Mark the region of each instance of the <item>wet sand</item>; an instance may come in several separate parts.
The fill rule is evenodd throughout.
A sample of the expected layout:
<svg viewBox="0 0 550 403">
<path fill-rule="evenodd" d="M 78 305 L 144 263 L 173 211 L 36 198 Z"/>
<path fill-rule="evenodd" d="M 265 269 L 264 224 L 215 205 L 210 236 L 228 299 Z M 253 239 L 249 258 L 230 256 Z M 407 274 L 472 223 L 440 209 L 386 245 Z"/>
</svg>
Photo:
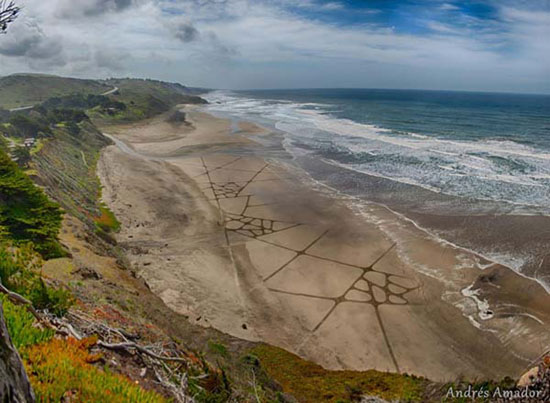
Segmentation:
<svg viewBox="0 0 550 403">
<path fill-rule="evenodd" d="M 436 236 L 479 253 L 512 268 L 524 275 L 535 279 L 550 291 L 550 253 L 548 249 L 550 242 L 550 216 L 539 213 L 535 213 L 525 206 L 514 204 L 487 200 L 469 199 L 431 191 L 420 187 L 370 175 L 350 170 L 330 164 L 319 158 L 302 157 L 298 159 L 299 165 L 314 175 L 315 179 L 358 199 L 381 203 L 410 218 Z"/>
<path fill-rule="evenodd" d="M 168 306 L 195 321 L 245 339 L 263 341 L 278 345 L 331 369 L 373 369 L 411 373 L 437 379 L 518 377 L 549 345 L 550 297 L 539 284 L 466 250 L 442 242 L 382 205 L 371 203 L 354 204 L 320 185 L 264 144 L 271 133 L 250 123 L 237 125 L 187 107 L 188 124 L 171 124 L 164 116 L 136 125 L 108 129 L 118 144 L 103 150 L 99 166 L 104 198 L 123 225 L 117 237 L 139 275 Z"/>
</svg>

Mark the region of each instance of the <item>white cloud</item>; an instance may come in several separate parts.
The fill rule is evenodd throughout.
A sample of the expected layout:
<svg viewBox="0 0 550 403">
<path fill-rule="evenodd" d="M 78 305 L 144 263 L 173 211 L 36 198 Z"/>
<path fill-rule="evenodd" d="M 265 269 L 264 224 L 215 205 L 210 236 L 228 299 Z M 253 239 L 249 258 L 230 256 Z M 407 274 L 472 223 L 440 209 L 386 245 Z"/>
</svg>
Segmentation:
<svg viewBox="0 0 550 403">
<path fill-rule="evenodd" d="M 449 3 L 443 3 L 440 7 L 441 10 L 450 11 L 458 10 L 461 9 L 457 6 Z"/>
<path fill-rule="evenodd" d="M 341 10 L 345 8 L 345 7 L 342 3 L 336 2 L 331 2 L 323 4 L 320 7 L 320 9 L 326 11 Z"/>
<path fill-rule="evenodd" d="M 327 11 L 346 8 L 341 2 L 319 3 L 309 0 L 298 3 L 286 0 L 51 0 L 25 0 L 25 14 L 40 27 L 40 32 L 28 28 L 22 19 L 13 25 L 13 30 L 0 40 L 0 74 L 32 69 L 46 69 L 51 73 L 91 76 L 118 74 L 147 76 L 181 81 L 186 84 L 219 87 L 285 87 L 306 83 L 311 86 L 405 87 L 520 90 L 535 91 L 546 85 L 545 90 L 550 91 L 548 80 L 548 39 L 549 14 L 503 7 L 499 10 L 503 22 L 484 21 L 460 12 L 451 3 L 440 6 L 444 10 L 454 11 L 461 24 L 460 28 L 451 21 L 430 20 L 424 23 L 434 31 L 429 35 L 404 34 L 389 27 L 370 24 L 343 26 L 308 18 L 292 12 L 287 5 L 323 8 Z M 51 43 L 51 50 L 58 48 L 58 55 L 49 59 L 52 63 L 39 63 L 41 43 Z M 34 43 L 35 51 L 18 52 L 17 41 Z M 100 15 L 98 5 L 105 5 Z"/>
<path fill-rule="evenodd" d="M 31 59 L 52 59 L 57 57 L 62 53 L 63 49 L 59 38 L 55 38 L 47 37 L 38 23 L 31 19 L 27 18 L 23 18 L 14 25 L 7 35 L 3 37 L 0 43 L 0 55 L 7 57 L 23 57 Z"/>
<path fill-rule="evenodd" d="M 460 28 L 455 28 L 446 24 L 441 23 L 436 21 L 428 21 L 428 23 L 426 24 L 428 28 L 433 29 L 431 30 L 444 33 L 455 34 L 460 34 L 461 32 Z"/>
<path fill-rule="evenodd" d="M 72 18 L 82 16 L 92 16 L 115 12 L 119 12 L 134 5 L 134 0 L 57 0 L 57 3 L 54 5 L 56 14 L 61 17 Z"/>
</svg>

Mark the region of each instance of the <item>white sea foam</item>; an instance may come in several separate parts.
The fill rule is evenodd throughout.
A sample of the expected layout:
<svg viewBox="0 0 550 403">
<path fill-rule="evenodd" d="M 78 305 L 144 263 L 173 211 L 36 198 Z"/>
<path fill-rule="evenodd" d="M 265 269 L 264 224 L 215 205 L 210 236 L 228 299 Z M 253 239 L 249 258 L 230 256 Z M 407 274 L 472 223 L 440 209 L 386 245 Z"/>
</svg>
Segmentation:
<svg viewBox="0 0 550 403">
<path fill-rule="evenodd" d="M 269 99 L 248 98 L 222 92 L 208 94 L 209 110 L 243 118 L 256 120 L 270 125 L 286 134 L 285 148 L 295 155 L 303 155 L 309 152 L 322 153 L 330 160 L 331 147 L 341 151 L 341 156 L 350 155 L 350 161 L 334 159 L 332 162 L 353 170 L 455 196 L 463 196 L 483 200 L 505 201 L 520 206 L 538 208 L 532 213 L 550 213 L 547 201 L 550 197 L 550 153 L 522 144 L 507 140 L 453 140 L 404 131 L 394 131 L 374 125 L 334 117 L 327 111 L 334 110 L 334 106 L 311 102 L 304 103 Z M 375 156 L 362 163 L 361 156 Z"/>
<path fill-rule="evenodd" d="M 479 289 L 474 289 L 472 284 L 461 291 L 462 295 L 469 298 L 473 300 L 477 306 L 478 312 L 478 317 L 482 320 L 486 320 L 490 319 L 494 317 L 494 313 L 490 310 L 490 306 L 487 300 L 483 299 L 483 300 L 479 298 Z"/>
</svg>

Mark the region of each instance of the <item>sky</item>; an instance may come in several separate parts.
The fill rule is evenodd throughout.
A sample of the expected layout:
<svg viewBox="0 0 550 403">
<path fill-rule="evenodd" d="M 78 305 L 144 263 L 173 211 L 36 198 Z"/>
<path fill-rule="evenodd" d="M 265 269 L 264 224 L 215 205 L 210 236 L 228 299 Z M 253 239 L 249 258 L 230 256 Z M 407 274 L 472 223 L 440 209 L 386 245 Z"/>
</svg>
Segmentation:
<svg viewBox="0 0 550 403">
<path fill-rule="evenodd" d="M 333 0 L 16 0 L 23 8 L 21 16 L 0 39 L 0 75 L 22 72 L 44 73 L 87 78 L 123 77 L 144 77 L 173 81 L 192 86 L 235 89 L 270 88 L 387 88 L 550 93 L 550 0 L 490 0 L 482 1 L 420 0 Z"/>
</svg>

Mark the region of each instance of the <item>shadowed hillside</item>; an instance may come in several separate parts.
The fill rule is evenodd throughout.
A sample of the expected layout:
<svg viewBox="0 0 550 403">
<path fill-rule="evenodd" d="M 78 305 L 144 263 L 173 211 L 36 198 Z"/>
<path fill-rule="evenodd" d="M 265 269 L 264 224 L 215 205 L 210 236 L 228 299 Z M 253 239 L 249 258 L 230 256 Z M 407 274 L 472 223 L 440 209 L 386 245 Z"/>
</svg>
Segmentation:
<svg viewBox="0 0 550 403">
<path fill-rule="evenodd" d="M 97 81 L 44 75 L 26 74 L 17 74 L 0 78 L 0 107 L 6 109 L 22 107 L 33 105 L 42 102 L 51 97 L 67 95 L 78 93 L 85 93 L 100 94 L 108 91 L 113 88 L 107 84 Z"/>
</svg>

